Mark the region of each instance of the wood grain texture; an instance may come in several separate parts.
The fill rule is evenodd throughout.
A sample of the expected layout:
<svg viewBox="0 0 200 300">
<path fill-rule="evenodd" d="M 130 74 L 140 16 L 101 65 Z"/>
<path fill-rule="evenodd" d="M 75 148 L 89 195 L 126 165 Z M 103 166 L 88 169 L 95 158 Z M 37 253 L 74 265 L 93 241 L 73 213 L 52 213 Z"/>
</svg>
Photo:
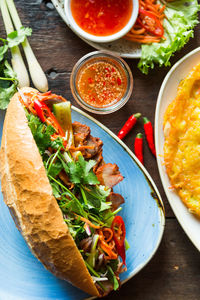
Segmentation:
<svg viewBox="0 0 200 300">
<path fill-rule="evenodd" d="M 146 141 L 144 143 L 144 158 L 145 166 L 154 180 L 161 194 L 166 210 L 166 227 L 163 240 L 159 249 L 155 256 L 144 270 L 122 287 L 121 291 L 107 297 L 106 299 L 122 299 L 149 300 L 196 300 L 200 299 L 200 255 L 189 240 L 176 220 L 167 200 L 161 184 L 155 159 L 149 150 Z M 72 96 L 69 83 L 71 71 L 76 61 L 89 52 L 95 50 L 80 39 L 67 27 L 49 1 L 33 0 L 16 0 L 15 2 L 22 21 L 25 26 L 29 26 L 33 28 L 33 33 L 30 41 L 33 49 L 48 77 L 49 85 L 50 89 L 54 92 L 62 95 L 72 102 L 76 107 L 77 105 Z M 143 116 L 147 116 L 154 124 L 155 109 L 158 92 L 164 78 L 170 68 L 156 68 L 150 72 L 148 76 L 142 74 L 137 68 L 138 60 L 126 60 L 132 70 L 134 79 L 134 88 L 132 96 L 126 105 L 119 111 L 107 116 L 102 116 L 94 115 L 97 119 L 105 125 L 115 133 L 118 132 L 131 113 L 141 112 Z M 200 45 L 200 24 L 195 28 L 195 36 L 180 52 L 175 54 L 171 61 L 172 65 L 187 53 Z M 125 138 L 125 142 L 133 151 L 134 138 L 138 132 L 143 132 L 142 123 L 142 119 L 136 126 L 134 130 Z M 5 36 L 2 20 L 0 17 L 0 37 Z"/>
</svg>

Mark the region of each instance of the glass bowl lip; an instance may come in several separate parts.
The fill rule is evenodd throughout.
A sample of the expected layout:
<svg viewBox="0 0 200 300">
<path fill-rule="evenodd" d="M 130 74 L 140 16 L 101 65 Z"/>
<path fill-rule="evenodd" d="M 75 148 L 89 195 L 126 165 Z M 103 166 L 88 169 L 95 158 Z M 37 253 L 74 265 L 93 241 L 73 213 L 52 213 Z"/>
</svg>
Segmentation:
<svg viewBox="0 0 200 300">
<path fill-rule="evenodd" d="M 122 58 L 116 55 L 109 51 L 105 51 L 100 50 L 102 51 L 94 51 L 87 54 L 80 58 L 74 66 L 70 77 L 70 87 L 74 98 L 78 104 L 86 110 L 93 113 L 100 114 L 108 114 L 114 112 L 118 110 L 126 104 L 130 97 L 132 93 L 133 87 L 133 78 L 132 73 L 129 66 L 128 65 Z M 127 87 L 126 91 L 124 95 L 121 99 L 112 105 L 104 107 L 95 107 L 86 103 L 80 96 L 76 87 L 76 77 L 81 67 L 85 64 L 91 59 L 93 59 L 94 58 L 111 58 L 114 62 L 122 67 L 125 72 L 125 73 L 127 80 Z"/>
</svg>

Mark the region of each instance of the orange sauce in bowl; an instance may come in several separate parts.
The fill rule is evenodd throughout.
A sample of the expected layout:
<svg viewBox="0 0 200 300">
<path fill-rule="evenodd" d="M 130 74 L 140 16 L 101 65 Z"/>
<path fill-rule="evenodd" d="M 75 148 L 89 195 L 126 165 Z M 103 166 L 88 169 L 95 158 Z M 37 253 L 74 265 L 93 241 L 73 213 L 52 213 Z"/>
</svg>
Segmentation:
<svg viewBox="0 0 200 300">
<path fill-rule="evenodd" d="M 133 7 L 132 0 L 71 0 L 71 9 L 72 15 L 74 19 L 78 26 L 88 33 L 97 36 L 108 36 L 116 33 L 126 26 L 131 16 Z"/>
<path fill-rule="evenodd" d="M 95 61 L 95 60 L 87 64 L 82 67 L 79 71 L 76 82 L 77 90 L 81 98 L 88 104 L 94 107 L 107 107 L 116 103 L 121 100 L 125 93 L 127 88 L 127 80 L 126 75 L 123 69 L 116 67 L 112 62 L 101 60 L 103 61 Z"/>
</svg>

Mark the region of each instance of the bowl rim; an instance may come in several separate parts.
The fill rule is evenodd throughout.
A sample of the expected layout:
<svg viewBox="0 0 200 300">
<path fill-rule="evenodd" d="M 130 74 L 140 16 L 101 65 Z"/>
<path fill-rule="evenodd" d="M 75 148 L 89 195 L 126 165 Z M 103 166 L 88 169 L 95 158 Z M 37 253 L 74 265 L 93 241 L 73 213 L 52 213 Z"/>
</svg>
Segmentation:
<svg viewBox="0 0 200 300">
<path fill-rule="evenodd" d="M 131 0 L 133 5 L 132 12 L 131 16 L 127 24 L 119 31 L 111 35 L 105 36 L 97 36 L 90 34 L 85 31 L 80 27 L 79 26 L 74 19 L 71 12 L 71 1 L 73 0 L 65 0 L 64 3 L 64 11 L 69 23 L 69 27 L 79 36 L 83 38 L 92 42 L 102 43 L 111 42 L 118 39 L 122 37 L 127 33 L 128 33 L 135 23 L 138 15 L 139 9 L 139 0 Z"/>
<path fill-rule="evenodd" d="M 85 55 L 78 60 L 74 66 L 71 73 L 70 80 L 70 86 L 72 94 L 77 103 L 83 108 L 88 111 L 97 114 L 109 114 L 118 110 L 126 104 L 130 98 L 131 94 L 132 94 L 134 82 L 132 73 L 130 68 L 126 62 L 120 57 L 108 51 L 94 51 Z M 127 79 L 127 85 L 126 90 L 122 98 L 118 101 L 112 105 L 104 107 L 97 107 L 90 105 L 83 100 L 79 94 L 76 87 L 76 78 L 79 70 L 93 58 L 101 59 L 102 58 L 109 58 L 113 60 L 116 64 L 120 66 L 123 70 Z"/>
</svg>

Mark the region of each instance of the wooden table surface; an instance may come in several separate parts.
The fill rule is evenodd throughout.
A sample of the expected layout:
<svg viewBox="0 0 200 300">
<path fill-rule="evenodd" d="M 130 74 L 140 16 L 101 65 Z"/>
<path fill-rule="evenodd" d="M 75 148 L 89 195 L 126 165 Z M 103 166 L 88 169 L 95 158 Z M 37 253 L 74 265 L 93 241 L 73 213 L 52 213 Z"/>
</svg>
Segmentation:
<svg viewBox="0 0 200 300">
<path fill-rule="evenodd" d="M 164 235 L 158 251 L 148 265 L 126 284 L 122 287 L 120 291 L 110 294 L 106 299 L 163 300 L 200 300 L 200 256 L 199 252 L 190 241 L 178 223 L 169 205 L 160 180 L 158 171 L 156 161 L 150 152 L 145 141 L 144 146 L 144 162 L 145 166 L 157 185 L 164 203 L 166 212 L 166 225 Z M 30 39 L 31 45 L 46 74 L 47 74 L 49 83 L 49 88 L 54 92 L 62 95 L 72 102 L 75 106 L 78 106 L 71 95 L 69 80 L 72 69 L 77 60 L 89 52 L 95 50 L 75 35 L 65 24 L 60 17 L 50 1 L 46 0 L 16 0 L 15 2 L 22 21 L 23 25 L 32 27 L 33 33 Z M 117 112 L 110 115 L 101 116 L 95 115 L 94 116 L 116 134 L 131 113 L 140 112 L 154 122 L 155 109 L 158 92 L 162 82 L 170 68 L 156 68 L 147 76 L 142 74 L 137 68 L 138 60 L 127 60 L 134 77 L 134 88 L 132 96 L 126 105 Z M 195 28 L 195 37 L 189 41 L 182 51 L 176 53 L 172 60 L 172 65 L 187 53 L 200 45 L 200 25 Z M 127 137 L 124 141 L 132 151 L 135 136 L 137 132 L 141 131 L 141 123 Z M 0 36 L 6 37 L 2 21 L 0 17 Z"/>
</svg>

